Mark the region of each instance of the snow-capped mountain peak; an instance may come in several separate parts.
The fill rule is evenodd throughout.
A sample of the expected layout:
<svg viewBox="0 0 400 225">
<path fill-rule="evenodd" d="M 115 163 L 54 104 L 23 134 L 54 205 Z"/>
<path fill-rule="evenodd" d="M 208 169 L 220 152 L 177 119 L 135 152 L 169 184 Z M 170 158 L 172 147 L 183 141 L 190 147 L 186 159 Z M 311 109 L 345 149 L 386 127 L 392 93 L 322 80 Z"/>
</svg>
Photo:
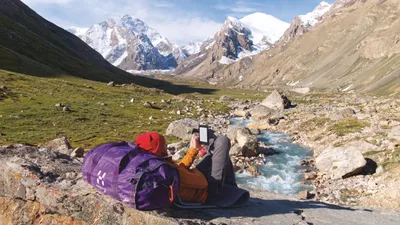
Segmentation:
<svg viewBox="0 0 400 225">
<path fill-rule="evenodd" d="M 84 28 L 72 26 L 66 29 L 66 30 L 73 34 L 77 36 L 80 36 L 85 34 L 89 28 Z"/>
<path fill-rule="evenodd" d="M 323 1 L 311 12 L 305 15 L 301 15 L 299 16 L 301 20 L 305 26 L 313 26 L 319 22 L 321 17 L 327 12 L 329 11 L 332 6 L 332 5 L 324 1 Z"/>
<path fill-rule="evenodd" d="M 281 37 L 288 28 L 291 25 L 270 15 L 263 13 L 257 12 L 244 17 L 239 21 L 243 24 L 249 29 L 251 30 L 252 34 L 252 41 L 257 45 L 262 45 L 266 42 L 273 44 L 281 38 Z"/>
</svg>

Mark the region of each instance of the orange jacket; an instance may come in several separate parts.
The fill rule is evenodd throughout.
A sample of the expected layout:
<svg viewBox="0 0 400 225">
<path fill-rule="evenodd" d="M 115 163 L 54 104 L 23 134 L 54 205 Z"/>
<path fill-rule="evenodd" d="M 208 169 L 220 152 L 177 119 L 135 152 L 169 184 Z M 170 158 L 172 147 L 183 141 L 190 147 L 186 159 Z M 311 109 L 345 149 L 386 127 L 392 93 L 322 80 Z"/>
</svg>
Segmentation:
<svg viewBox="0 0 400 225">
<path fill-rule="evenodd" d="M 178 163 L 170 162 L 177 167 L 179 172 L 180 178 L 180 182 L 179 195 L 182 201 L 191 202 L 199 202 L 203 203 L 206 201 L 208 194 L 208 184 L 206 179 L 202 173 L 198 170 L 193 168 L 192 170 L 191 167 L 198 153 L 198 150 L 192 147 L 187 153 L 183 159 Z"/>
</svg>

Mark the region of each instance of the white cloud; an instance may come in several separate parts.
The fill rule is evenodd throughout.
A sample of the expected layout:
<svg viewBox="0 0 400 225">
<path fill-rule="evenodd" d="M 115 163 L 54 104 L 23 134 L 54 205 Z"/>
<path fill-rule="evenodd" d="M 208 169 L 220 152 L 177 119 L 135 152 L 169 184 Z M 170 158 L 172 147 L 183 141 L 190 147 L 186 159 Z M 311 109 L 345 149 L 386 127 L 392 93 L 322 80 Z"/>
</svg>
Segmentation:
<svg viewBox="0 0 400 225">
<path fill-rule="evenodd" d="M 43 4 L 66 4 L 71 2 L 75 0 L 23 0 L 21 1 L 28 5 Z"/>
<path fill-rule="evenodd" d="M 168 0 L 22 0 L 36 11 L 42 16 L 61 27 L 67 28 L 72 26 L 81 27 L 89 27 L 96 23 L 104 21 L 112 17 L 128 14 L 138 18 L 142 20 L 172 42 L 182 45 L 186 44 L 190 41 L 201 41 L 215 34 L 220 28 L 222 24 L 193 13 L 181 10 Z"/>
<path fill-rule="evenodd" d="M 221 28 L 222 24 L 211 20 L 196 17 L 188 19 L 167 20 L 162 22 L 154 23 L 149 22 L 150 27 L 151 26 L 161 34 L 176 43 L 182 45 L 186 44 L 190 41 L 202 41 L 211 36 L 212 36 Z"/>
</svg>

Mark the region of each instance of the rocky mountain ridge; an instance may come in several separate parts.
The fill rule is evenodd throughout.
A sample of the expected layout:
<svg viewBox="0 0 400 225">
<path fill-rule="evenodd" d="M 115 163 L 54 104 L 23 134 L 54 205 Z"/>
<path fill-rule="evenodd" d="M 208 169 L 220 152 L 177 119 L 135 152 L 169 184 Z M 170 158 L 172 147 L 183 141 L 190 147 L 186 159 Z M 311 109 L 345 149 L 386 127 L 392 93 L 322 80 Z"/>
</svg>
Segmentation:
<svg viewBox="0 0 400 225">
<path fill-rule="evenodd" d="M 385 1 L 375 0 L 348 0 L 344 1 L 336 1 L 332 7 L 322 16 L 322 20 L 309 29 L 300 18 L 296 18 L 289 29 L 276 47 L 249 58 L 244 59 L 227 67 L 203 66 L 185 73 L 189 77 L 196 77 L 207 81 L 212 84 L 242 87 L 261 88 L 273 85 L 307 87 L 313 87 L 332 91 L 355 92 L 370 92 L 382 94 L 398 94 L 400 86 L 399 67 L 400 54 L 398 36 L 395 30 L 399 29 L 400 21 L 398 15 L 400 11 L 398 0 L 389 0 Z"/>
</svg>

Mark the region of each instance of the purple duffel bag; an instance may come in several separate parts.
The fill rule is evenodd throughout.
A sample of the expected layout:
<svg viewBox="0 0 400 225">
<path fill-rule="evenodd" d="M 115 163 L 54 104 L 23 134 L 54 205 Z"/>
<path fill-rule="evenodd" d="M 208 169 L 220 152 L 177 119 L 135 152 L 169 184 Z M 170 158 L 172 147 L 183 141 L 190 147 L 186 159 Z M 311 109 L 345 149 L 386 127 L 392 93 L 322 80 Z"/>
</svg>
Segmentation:
<svg viewBox="0 0 400 225">
<path fill-rule="evenodd" d="M 82 168 L 83 180 L 95 187 L 99 191 L 138 210 L 151 210 L 164 208 L 170 206 L 178 193 L 179 187 L 179 174 L 177 169 L 166 162 L 165 158 L 156 156 L 142 150 L 137 146 L 131 143 L 123 142 L 119 143 L 110 143 L 101 145 L 88 152 L 85 157 Z"/>
</svg>

